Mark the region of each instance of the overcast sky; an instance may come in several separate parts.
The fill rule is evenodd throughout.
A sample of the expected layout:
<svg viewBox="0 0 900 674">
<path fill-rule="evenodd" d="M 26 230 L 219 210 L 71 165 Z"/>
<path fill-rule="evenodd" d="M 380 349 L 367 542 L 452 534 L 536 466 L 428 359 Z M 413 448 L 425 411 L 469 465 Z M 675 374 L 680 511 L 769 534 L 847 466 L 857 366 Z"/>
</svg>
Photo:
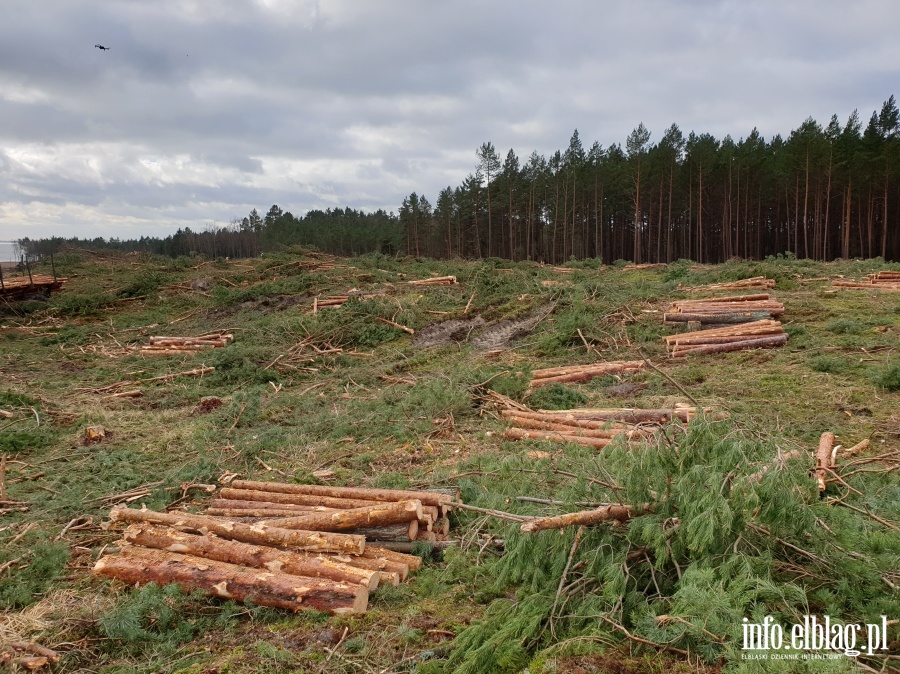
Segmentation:
<svg viewBox="0 0 900 674">
<path fill-rule="evenodd" d="M 900 5 L 896 0 L 643 0 L 611 2 L 592 0 L 442 0 L 0 0 L 0 240 L 49 236 L 163 236 L 185 226 L 201 230 L 276 204 L 298 216 L 313 208 L 344 207 L 395 211 L 412 190 L 435 201 L 440 188 L 458 185 L 476 166 L 476 148 L 491 140 L 502 158 L 511 147 L 524 162 L 533 150 L 545 156 L 566 147 L 575 128 L 584 145 L 620 143 L 642 121 L 657 141 L 669 125 L 737 140 L 757 127 L 766 138 L 788 134 L 810 116 L 825 125 L 835 112 L 843 122 L 857 107 L 863 122 L 892 94 L 900 94 Z"/>
</svg>

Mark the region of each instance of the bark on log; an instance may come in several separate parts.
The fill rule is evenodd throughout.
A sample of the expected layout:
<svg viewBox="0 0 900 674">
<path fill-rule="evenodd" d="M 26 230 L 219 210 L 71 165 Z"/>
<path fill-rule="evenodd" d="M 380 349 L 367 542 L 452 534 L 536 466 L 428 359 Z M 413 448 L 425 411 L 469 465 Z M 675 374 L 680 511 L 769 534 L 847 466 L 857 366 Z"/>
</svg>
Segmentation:
<svg viewBox="0 0 900 674">
<path fill-rule="evenodd" d="M 703 299 L 691 299 L 679 300 L 672 305 L 677 304 L 680 306 L 689 306 L 696 303 L 713 302 L 733 302 L 756 301 L 765 301 L 770 299 L 770 293 L 753 293 L 744 295 L 735 295 Z"/>
<path fill-rule="evenodd" d="M 355 499 L 340 497 L 331 497 L 322 495 L 298 493 L 285 493 L 274 490 L 266 490 L 255 488 L 222 487 L 219 494 L 220 498 L 232 500 L 251 501 L 308 506 L 322 506 L 335 509 L 346 509 L 363 507 L 377 504 L 382 501 L 370 499 Z M 279 483 L 269 483 L 242 481 L 234 481 L 240 484 L 251 484 L 262 485 Z"/>
<path fill-rule="evenodd" d="M 201 590 L 214 596 L 294 611 L 311 608 L 332 613 L 363 613 L 367 609 L 368 591 L 364 586 L 260 570 L 249 570 L 239 566 L 161 550 L 127 547 L 116 557 L 108 556 L 100 559 L 93 568 L 95 573 L 121 580 L 129 584 L 176 584 L 186 591 Z"/>
<path fill-rule="evenodd" d="M 503 409 L 500 415 L 507 419 L 517 418 L 561 424 L 575 428 L 598 430 L 619 431 L 635 430 L 635 425 L 633 424 L 601 419 L 587 419 L 577 418 L 571 414 L 567 414 L 568 410 L 540 412 L 527 412 L 514 409 Z"/>
<path fill-rule="evenodd" d="M 389 582 L 393 585 L 398 585 L 399 582 L 406 579 L 410 570 L 408 565 L 392 560 L 382 556 L 376 557 L 368 557 L 364 555 L 344 555 L 335 557 L 338 561 L 355 567 L 379 572 L 382 575 L 381 582 Z"/>
<path fill-rule="evenodd" d="M 664 314 L 664 321 L 670 323 L 674 323 L 694 321 L 707 322 L 713 321 L 720 324 L 739 324 L 753 322 L 764 318 L 770 314 L 766 312 L 734 312 L 730 313 L 718 313 L 714 315 L 706 313 L 668 313 Z"/>
<path fill-rule="evenodd" d="M 292 575 L 320 578 L 341 582 L 360 584 L 371 590 L 376 589 L 379 579 L 377 572 L 350 566 L 325 555 L 308 555 L 209 536 L 198 535 L 152 525 L 132 524 L 123 533 L 124 540 L 135 545 L 185 554 L 247 567 L 264 569 Z"/>
<path fill-rule="evenodd" d="M 193 530 L 202 533 L 212 533 L 222 538 L 263 545 L 274 545 L 294 549 L 322 552 L 333 552 L 361 554 L 365 547 L 365 537 L 339 533 L 325 532 L 299 531 L 270 526 L 262 522 L 248 524 L 199 515 L 184 513 L 162 513 L 149 510 L 141 510 L 117 507 L 110 512 L 110 521 L 141 522 L 165 525 L 181 530 Z"/>
<path fill-rule="evenodd" d="M 359 508 L 343 510 L 335 510 L 323 513 L 307 513 L 295 516 L 269 520 L 267 524 L 288 529 L 300 529 L 308 531 L 339 531 L 409 522 L 410 520 L 417 521 L 423 519 L 422 504 L 417 500 L 408 500 L 380 504 Z"/>
<path fill-rule="evenodd" d="M 778 333 L 783 332 L 782 324 L 776 320 L 767 319 L 744 324 L 710 328 L 699 331 L 692 332 L 690 336 L 703 335 L 732 335 L 736 334 L 741 335 Z M 679 339 L 684 333 L 680 334 L 670 335 L 663 338 L 667 342 Z"/>
<path fill-rule="evenodd" d="M 826 489 L 826 480 L 828 476 L 828 472 L 833 469 L 832 456 L 832 450 L 834 445 L 835 437 L 834 433 L 825 431 L 821 436 L 815 457 L 816 459 L 815 471 L 818 488 L 820 493 L 824 493 Z"/>
<path fill-rule="evenodd" d="M 572 443 L 585 445 L 600 449 L 605 447 L 613 440 L 606 438 L 594 438 L 557 432 L 527 430 L 516 428 L 507 428 L 504 432 L 504 437 L 511 439 L 520 440 L 540 439 L 564 443 Z"/>
<path fill-rule="evenodd" d="M 748 349 L 777 347 L 785 344 L 788 340 L 788 336 L 786 333 L 781 335 L 775 335 L 767 337 L 762 337 L 724 344 L 701 346 L 690 348 L 680 349 L 671 353 L 670 357 L 674 358 L 689 355 L 694 355 L 729 352 Z"/>
<path fill-rule="evenodd" d="M 535 532 L 550 529 L 557 529 L 575 525 L 591 525 L 611 521 L 626 522 L 632 518 L 633 512 L 631 506 L 617 505 L 609 505 L 597 509 L 577 512 L 551 517 L 536 518 L 521 524 L 520 529 L 524 532 Z"/>
<path fill-rule="evenodd" d="M 700 336 L 687 335 L 680 339 L 668 343 L 675 348 L 708 345 L 727 344 L 755 338 L 762 338 L 764 335 L 729 335 L 713 336 L 700 334 Z"/>
<path fill-rule="evenodd" d="M 452 500 L 450 496 L 436 492 L 399 490 L 355 487 L 337 487 L 317 485 L 306 485 L 270 482 L 260 482 L 241 480 L 233 480 L 229 487 L 236 489 L 246 489 L 277 492 L 291 494 L 303 494 L 332 497 L 382 501 L 420 500 L 423 505 L 440 506 Z"/>
</svg>

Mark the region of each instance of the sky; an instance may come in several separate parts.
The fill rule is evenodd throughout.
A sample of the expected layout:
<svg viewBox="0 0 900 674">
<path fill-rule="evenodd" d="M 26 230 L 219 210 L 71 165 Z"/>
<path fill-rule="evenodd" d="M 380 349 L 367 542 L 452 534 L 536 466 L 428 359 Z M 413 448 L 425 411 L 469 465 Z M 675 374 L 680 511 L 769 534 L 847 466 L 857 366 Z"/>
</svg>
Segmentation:
<svg viewBox="0 0 900 674">
<path fill-rule="evenodd" d="M 458 185 L 477 165 L 476 150 L 485 142 L 493 143 L 502 159 L 512 148 L 523 163 L 534 150 L 545 156 L 566 148 L 576 128 L 584 145 L 621 143 L 643 121 L 655 142 L 669 126 L 739 140 L 757 127 L 764 137 L 786 136 L 810 116 L 824 126 L 835 113 L 842 122 L 857 108 L 863 123 L 892 94 L 900 96 L 900 2 L 893 0 L 636 0 L 629 2 L 598 0 L 320 0 L 0 0 L 0 241 L 55 236 L 138 238 L 225 226 L 256 208 L 263 214 L 273 203 L 296 215 L 331 207 L 395 211 L 413 190 L 434 203 L 441 188 Z"/>
</svg>

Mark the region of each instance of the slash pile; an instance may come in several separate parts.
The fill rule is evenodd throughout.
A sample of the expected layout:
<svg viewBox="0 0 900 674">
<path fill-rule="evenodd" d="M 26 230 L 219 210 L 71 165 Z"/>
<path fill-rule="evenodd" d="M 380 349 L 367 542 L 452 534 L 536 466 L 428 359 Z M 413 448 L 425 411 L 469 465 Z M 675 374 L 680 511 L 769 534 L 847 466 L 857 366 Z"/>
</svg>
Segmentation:
<svg viewBox="0 0 900 674">
<path fill-rule="evenodd" d="M 93 572 L 132 584 L 176 584 L 186 591 L 199 590 L 214 596 L 296 611 L 307 607 L 331 613 L 363 613 L 367 608 L 369 593 L 383 583 L 397 584 L 422 565 L 419 557 L 388 549 L 394 541 L 434 540 L 449 531 L 448 515 L 454 496 L 439 492 L 330 487 L 236 480 L 222 490 L 206 514 L 168 513 L 117 507 L 110 512 L 110 521 L 129 523 L 123 534 L 123 545 L 118 554 L 101 557 Z"/>
<path fill-rule="evenodd" d="M 702 354 L 727 352 L 748 349 L 782 346 L 788 341 L 788 335 L 784 332 L 781 322 L 765 319 L 748 323 L 678 334 L 664 337 L 670 357 L 674 358 Z"/>
<path fill-rule="evenodd" d="M 894 271 L 881 271 L 867 275 L 868 281 L 861 282 L 837 280 L 831 284 L 836 287 L 844 287 L 868 289 L 889 290 L 900 290 L 900 272 Z"/>
<path fill-rule="evenodd" d="M 195 337 L 151 336 L 149 345 L 141 346 L 140 353 L 147 355 L 174 355 L 180 353 L 191 353 L 199 351 L 227 346 L 234 338 L 233 334 L 211 333 Z"/>
<path fill-rule="evenodd" d="M 772 298 L 767 293 L 692 300 L 681 300 L 673 302 L 670 307 L 670 311 L 664 314 L 664 324 L 696 322 L 706 325 L 720 325 L 746 323 L 762 319 L 780 317 L 784 312 L 784 305 Z"/>
</svg>

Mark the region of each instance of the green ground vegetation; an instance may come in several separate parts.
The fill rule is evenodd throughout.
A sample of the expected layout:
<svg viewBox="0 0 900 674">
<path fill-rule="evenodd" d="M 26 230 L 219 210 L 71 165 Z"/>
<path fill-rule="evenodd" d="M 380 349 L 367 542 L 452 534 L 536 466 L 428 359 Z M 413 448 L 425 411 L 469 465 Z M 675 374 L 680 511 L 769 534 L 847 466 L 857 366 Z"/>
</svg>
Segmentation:
<svg viewBox="0 0 900 674">
<path fill-rule="evenodd" d="M 233 261 L 72 252 L 55 257 L 56 270 L 70 281 L 48 301 L 3 306 L 0 326 L 0 410 L 0 451 L 6 455 L 6 501 L 26 504 L 27 511 L 0 504 L 0 640 L 34 639 L 65 654 L 55 671 L 203 673 L 330 672 L 758 672 L 854 672 L 855 660 L 756 662 L 741 659 L 741 620 L 795 622 L 811 612 L 858 624 L 900 617 L 900 480 L 900 293 L 832 288 L 827 279 L 899 267 L 879 260 L 820 263 L 781 258 L 701 267 L 685 260 L 645 271 L 578 261 L 569 273 L 532 263 L 447 261 L 374 255 L 334 260 L 305 249 Z M 453 532 L 462 545 L 433 556 L 411 582 L 374 592 L 366 615 L 336 617 L 247 607 L 152 586 L 137 590 L 91 576 L 90 567 L 119 536 L 100 527 L 116 494 L 147 486 L 132 506 L 201 508 L 208 494 L 192 485 L 214 484 L 226 472 L 251 479 L 314 482 L 326 469 L 330 483 L 390 487 L 458 486 L 470 505 L 527 515 L 568 513 L 581 502 L 652 504 L 652 511 L 628 524 L 522 534 L 516 524 L 466 510 L 454 513 Z M 691 286 L 759 275 L 775 278 L 790 342 L 783 348 L 667 360 L 662 339 L 665 306 Z M 665 406 L 694 399 L 717 414 L 668 428 L 653 442 L 595 450 L 574 445 L 506 441 L 491 391 L 536 408 Z M 383 318 L 419 331 L 439 321 L 479 317 L 488 323 L 539 317 L 532 330 L 498 353 L 480 351 L 465 338 L 425 349 Z M 623 380 L 646 385 L 623 398 L 609 392 L 615 378 L 527 391 L 532 368 L 639 357 L 642 353 L 657 366 Z M 811 452 L 826 429 L 846 447 L 869 437 L 870 447 L 845 465 L 822 499 L 809 473 Z M 228 348 L 166 358 L 139 355 L 150 334 L 197 335 L 216 329 L 236 335 Z M 103 393 L 110 384 L 197 368 L 215 366 L 209 375 L 140 386 L 144 397 L 118 400 Z M 388 292 L 352 299 L 340 308 L 311 312 L 313 299 L 352 289 Z M 414 288 L 398 282 L 454 274 L 458 285 Z M 82 445 L 85 426 L 100 424 L 110 433 L 100 444 Z M 201 397 L 214 395 L 225 403 L 205 415 L 195 411 Z M 896 661 L 862 656 L 857 663 L 876 672 Z M 518 501 L 519 495 L 554 500 L 555 505 Z M 797 459 L 774 461 L 794 449 L 805 453 Z M 900 650 L 896 629 L 890 646 L 895 658 Z M 504 540 L 502 554 L 490 539 Z"/>
</svg>

